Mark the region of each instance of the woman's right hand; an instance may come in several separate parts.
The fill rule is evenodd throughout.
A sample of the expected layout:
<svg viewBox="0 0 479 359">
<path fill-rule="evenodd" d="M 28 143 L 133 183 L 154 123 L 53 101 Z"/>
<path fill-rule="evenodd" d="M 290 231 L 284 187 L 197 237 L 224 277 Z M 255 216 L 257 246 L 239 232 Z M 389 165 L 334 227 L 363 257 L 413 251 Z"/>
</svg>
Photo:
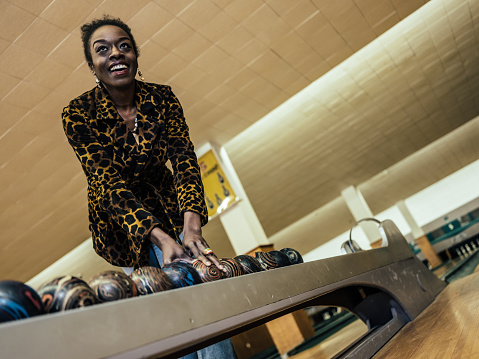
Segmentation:
<svg viewBox="0 0 479 359">
<path fill-rule="evenodd" d="M 162 251 L 163 257 L 163 261 L 162 266 L 163 266 L 172 262 L 181 260 L 191 264 L 193 262 L 193 258 L 184 250 L 183 246 L 178 243 L 172 238 L 158 227 L 155 227 L 150 234 L 150 241 L 158 247 Z"/>
</svg>

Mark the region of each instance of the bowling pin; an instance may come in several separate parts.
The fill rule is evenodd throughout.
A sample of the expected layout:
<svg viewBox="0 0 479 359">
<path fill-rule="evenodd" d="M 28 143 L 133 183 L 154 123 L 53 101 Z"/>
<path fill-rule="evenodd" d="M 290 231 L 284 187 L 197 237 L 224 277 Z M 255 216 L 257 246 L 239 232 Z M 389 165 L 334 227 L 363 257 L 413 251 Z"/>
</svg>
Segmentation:
<svg viewBox="0 0 479 359">
<path fill-rule="evenodd" d="M 466 244 L 465 247 L 468 253 L 470 254 L 472 251 L 470 246 L 468 245 L 470 244 Z"/>
</svg>

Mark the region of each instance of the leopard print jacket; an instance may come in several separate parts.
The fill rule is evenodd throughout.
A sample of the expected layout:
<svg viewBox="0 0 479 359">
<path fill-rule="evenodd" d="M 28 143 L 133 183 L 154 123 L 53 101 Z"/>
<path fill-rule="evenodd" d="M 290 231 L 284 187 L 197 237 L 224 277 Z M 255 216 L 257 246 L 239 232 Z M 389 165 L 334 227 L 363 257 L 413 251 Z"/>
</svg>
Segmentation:
<svg viewBox="0 0 479 359">
<path fill-rule="evenodd" d="M 112 265 L 134 267 L 148 265 L 150 241 L 149 234 L 154 227 L 159 227 L 177 241 L 183 227 L 183 213 L 191 210 L 200 214 L 203 226 L 208 220 L 204 197 L 204 191 L 193 145 L 190 139 L 182 108 L 169 86 L 137 82 L 135 96 L 139 134 L 139 145 L 120 117 L 110 97 L 104 89 L 97 87 L 72 100 L 68 106 L 64 108 L 62 116 L 63 127 L 68 140 L 81 164 L 87 179 L 89 218 L 94 250 Z M 173 174 L 166 165 L 167 159 L 171 163 Z"/>
</svg>

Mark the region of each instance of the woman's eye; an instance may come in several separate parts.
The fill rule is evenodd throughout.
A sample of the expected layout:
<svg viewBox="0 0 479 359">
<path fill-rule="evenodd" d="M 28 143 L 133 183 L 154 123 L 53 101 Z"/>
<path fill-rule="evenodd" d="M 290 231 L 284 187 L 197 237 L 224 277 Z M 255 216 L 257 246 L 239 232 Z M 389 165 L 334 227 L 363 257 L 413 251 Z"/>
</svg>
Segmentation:
<svg viewBox="0 0 479 359">
<path fill-rule="evenodd" d="M 107 47 L 105 46 L 98 46 L 96 50 L 97 53 L 106 51 L 107 49 Z"/>
<path fill-rule="evenodd" d="M 120 48 L 130 48 L 131 47 L 130 44 L 126 43 L 122 43 L 121 45 L 120 43 Z"/>
</svg>

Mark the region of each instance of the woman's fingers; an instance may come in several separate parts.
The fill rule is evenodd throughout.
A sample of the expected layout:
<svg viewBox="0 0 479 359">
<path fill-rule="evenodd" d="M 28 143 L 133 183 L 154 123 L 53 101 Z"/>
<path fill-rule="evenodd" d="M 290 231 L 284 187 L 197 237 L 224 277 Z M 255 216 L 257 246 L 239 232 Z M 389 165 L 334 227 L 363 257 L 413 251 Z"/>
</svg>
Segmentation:
<svg viewBox="0 0 479 359">
<path fill-rule="evenodd" d="M 186 251 L 191 253 L 195 258 L 201 261 L 206 265 L 209 266 L 213 264 L 221 270 L 226 271 L 226 268 L 222 265 L 212 249 L 208 245 L 202 236 L 200 231 L 185 231 L 183 237 L 183 245 Z"/>
<path fill-rule="evenodd" d="M 205 265 L 209 266 L 213 264 L 221 270 L 225 271 L 226 270 L 214 253 L 210 247 L 204 244 L 201 244 L 197 246 L 195 245 L 191 246 L 195 248 L 190 248 L 190 250 L 196 258 L 197 259 L 202 261 Z M 200 249 L 200 247 L 203 247 L 203 250 Z"/>
<path fill-rule="evenodd" d="M 177 247 L 168 247 L 163 250 L 163 265 L 168 264 L 172 262 L 179 261 L 184 261 L 191 264 L 193 262 L 193 258 L 187 253 L 186 252 L 182 246 L 178 245 Z"/>
<path fill-rule="evenodd" d="M 208 260 L 209 260 L 217 267 L 221 270 L 226 271 L 226 270 L 214 253 L 212 253 L 205 256 L 207 259 Z"/>
</svg>

